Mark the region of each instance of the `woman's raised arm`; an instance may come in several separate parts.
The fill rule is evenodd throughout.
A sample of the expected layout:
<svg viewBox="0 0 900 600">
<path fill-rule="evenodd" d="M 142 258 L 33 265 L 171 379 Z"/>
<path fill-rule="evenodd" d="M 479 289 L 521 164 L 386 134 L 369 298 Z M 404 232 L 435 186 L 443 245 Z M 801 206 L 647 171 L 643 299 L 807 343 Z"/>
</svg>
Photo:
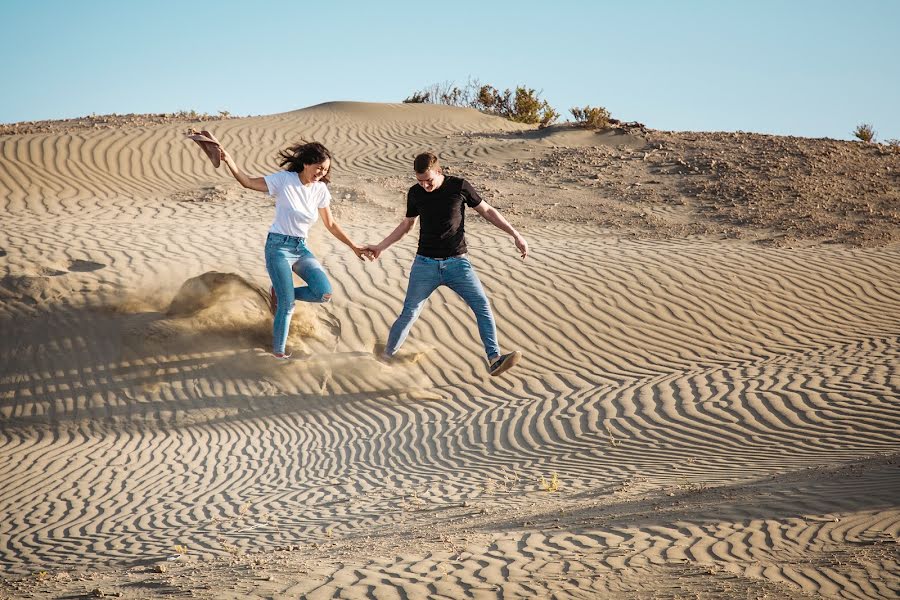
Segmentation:
<svg viewBox="0 0 900 600">
<path fill-rule="evenodd" d="M 231 156 L 223 147 L 219 146 L 220 160 L 224 162 L 236 180 L 245 188 L 257 191 L 268 193 L 268 187 L 265 181 L 264 177 L 250 177 L 243 173 L 237 166 Z"/>
</svg>

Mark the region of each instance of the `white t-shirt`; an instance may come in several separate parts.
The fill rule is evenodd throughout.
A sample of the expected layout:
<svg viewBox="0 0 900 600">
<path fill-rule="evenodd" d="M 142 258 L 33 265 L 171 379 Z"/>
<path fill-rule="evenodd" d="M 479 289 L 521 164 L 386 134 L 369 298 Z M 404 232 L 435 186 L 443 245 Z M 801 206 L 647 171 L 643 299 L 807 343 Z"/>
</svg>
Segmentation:
<svg viewBox="0 0 900 600">
<path fill-rule="evenodd" d="M 318 209 L 329 206 L 331 199 L 331 195 L 325 183 L 320 181 L 313 183 L 309 186 L 304 186 L 300 181 L 298 173 L 289 171 L 281 171 L 265 176 L 269 196 L 275 197 L 275 218 L 269 232 L 304 238 L 308 237 L 310 227 L 318 218 Z"/>
</svg>

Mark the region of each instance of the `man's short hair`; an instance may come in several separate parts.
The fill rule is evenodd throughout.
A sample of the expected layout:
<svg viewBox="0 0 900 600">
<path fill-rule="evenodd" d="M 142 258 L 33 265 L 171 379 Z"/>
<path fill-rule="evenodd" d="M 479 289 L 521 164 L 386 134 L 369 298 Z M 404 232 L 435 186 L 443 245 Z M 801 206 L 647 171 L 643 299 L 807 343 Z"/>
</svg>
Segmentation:
<svg viewBox="0 0 900 600">
<path fill-rule="evenodd" d="M 423 174 L 430 170 L 435 169 L 439 166 L 437 156 L 430 152 L 424 152 L 415 157 L 414 164 L 414 169 L 417 174 Z"/>
</svg>

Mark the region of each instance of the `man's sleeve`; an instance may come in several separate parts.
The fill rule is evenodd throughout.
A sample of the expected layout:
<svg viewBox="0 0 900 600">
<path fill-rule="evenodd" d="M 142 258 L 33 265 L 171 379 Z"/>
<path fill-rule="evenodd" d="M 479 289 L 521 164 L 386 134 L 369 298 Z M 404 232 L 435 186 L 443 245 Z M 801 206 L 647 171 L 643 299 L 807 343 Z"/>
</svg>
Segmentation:
<svg viewBox="0 0 900 600">
<path fill-rule="evenodd" d="M 461 190 L 466 203 L 469 207 L 473 208 L 479 205 L 482 201 L 482 199 L 472 185 L 467 181 L 463 179 Z"/>
<path fill-rule="evenodd" d="M 419 213 L 417 203 L 414 198 L 413 189 L 410 189 L 407 194 L 407 204 L 406 217 L 411 218 L 418 217 Z"/>
</svg>

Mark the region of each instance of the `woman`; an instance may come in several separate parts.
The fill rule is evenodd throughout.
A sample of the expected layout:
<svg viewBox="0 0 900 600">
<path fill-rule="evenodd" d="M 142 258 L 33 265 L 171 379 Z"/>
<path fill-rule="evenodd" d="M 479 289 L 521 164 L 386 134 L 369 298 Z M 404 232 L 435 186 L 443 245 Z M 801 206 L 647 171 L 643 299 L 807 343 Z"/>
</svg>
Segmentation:
<svg viewBox="0 0 900 600">
<path fill-rule="evenodd" d="M 306 245 L 310 228 L 320 216 L 324 225 L 333 236 L 351 248 L 360 259 L 372 258 L 368 251 L 352 242 L 334 219 L 329 207 L 331 196 L 326 184 L 330 181 L 328 176 L 331 164 L 331 154 L 321 143 L 311 142 L 296 145 L 279 153 L 280 163 L 284 170 L 262 177 L 250 177 L 240 171 L 228 152 L 219 146 L 220 160 L 225 163 L 237 181 L 246 188 L 267 193 L 275 198 L 275 218 L 268 234 L 265 250 L 266 267 L 272 282 L 272 298 L 275 305 L 273 355 L 280 359 L 290 358 L 284 351 L 295 300 L 318 303 L 329 302 L 332 296 L 332 288 L 324 269 Z M 293 284 L 292 269 L 307 285 L 295 288 Z"/>
</svg>

